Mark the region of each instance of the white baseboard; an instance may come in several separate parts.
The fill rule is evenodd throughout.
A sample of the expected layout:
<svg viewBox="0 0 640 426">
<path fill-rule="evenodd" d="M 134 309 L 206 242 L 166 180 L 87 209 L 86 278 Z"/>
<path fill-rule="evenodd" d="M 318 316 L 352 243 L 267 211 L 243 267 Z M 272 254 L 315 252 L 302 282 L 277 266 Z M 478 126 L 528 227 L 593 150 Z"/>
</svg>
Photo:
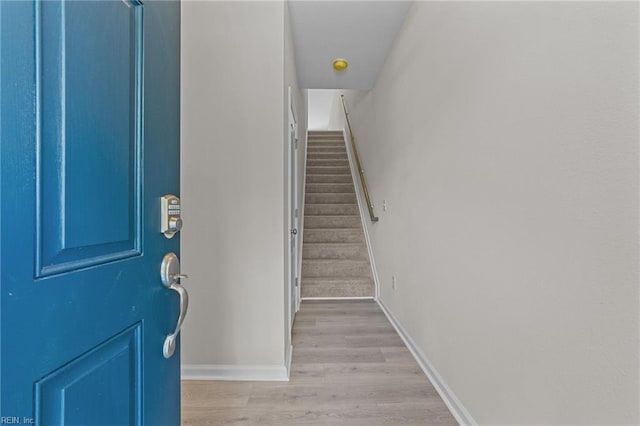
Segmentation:
<svg viewBox="0 0 640 426">
<path fill-rule="evenodd" d="M 303 301 L 307 300 L 312 301 L 316 300 L 317 301 L 324 301 L 322 300 L 330 301 L 351 300 L 377 300 L 373 297 L 306 297 L 302 298 Z"/>
<path fill-rule="evenodd" d="M 287 381 L 290 378 L 291 366 L 292 359 L 293 347 L 294 346 L 290 345 L 286 355 L 285 363 L 286 367 Z"/>
<path fill-rule="evenodd" d="M 182 366 L 181 371 L 181 376 L 182 380 L 213 380 L 236 381 L 289 381 L 288 368 L 286 365 L 220 365 L 198 364 L 187 364 Z"/>
<path fill-rule="evenodd" d="M 460 425 L 477 425 L 477 423 L 461 402 L 449 387 L 428 359 L 405 330 L 402 326 L 390 312 L 382 300 L 378 297 L 377 302 L 414 357 L 421 368 Z"/>
</svg>

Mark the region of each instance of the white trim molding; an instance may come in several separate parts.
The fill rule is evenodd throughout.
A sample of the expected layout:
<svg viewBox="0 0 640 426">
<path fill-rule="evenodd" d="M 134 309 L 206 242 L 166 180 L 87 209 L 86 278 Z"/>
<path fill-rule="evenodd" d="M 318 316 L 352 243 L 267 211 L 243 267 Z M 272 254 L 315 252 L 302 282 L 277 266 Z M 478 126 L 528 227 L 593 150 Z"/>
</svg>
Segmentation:
<svg viewBox="0 0 640 426">
<path fill-rule="evenodd" d="M 391 313 L 382 300 L 378 297 L 377 303 L 385 314 L 412 354 L 417 362 L 455 418 L 460 425 L 476 425 L 478 424 L 447 384 L 415 342 L 398 321 Z"/>
<path fill-rule="evenodd" d="M 222 365 L 200 364 L 187 364 L 182 366 L 181 371 L 181 380 L 211 380 L 240 381 L 289 381 L 288 368 L 286 365 Z"/>
<path fill-rule="evenodd" d="M 307 168 L 307 158 L 308 142 L 309 128 L 305 132 L 305 139 L 303 145 L 303 152 L 302 171 L 303 175 L 302 182 L 302 195 L 299 209 L 300 217 L 298 234 L 299 236 L 298 270 L 299 274 L 298 291 L 299 296 L 297 310 L 299 310 L 302 299 L 302 259 L 303 255 L 304 233 L 305 205 L 306 207 L 306 190 Z"/>
<path fill-rule="evenodd" d="M 289 348 L 286 354 L 285 364 L 286 366 L 286 370 L 287 380 L 289 380 L 290 376 L 292 359 L 293 347 L 292 345 L 289 345 Z"/>
<path fill-rule="evenodd" d="M 315 300 L 318 301 L 329 301 L 336 300 L 334 301 L 347 300 L 377 300 L 373 297 L 366 296 L 364 297 L 305 297 L 301 299 L 311 301 Z"/>
</svg>

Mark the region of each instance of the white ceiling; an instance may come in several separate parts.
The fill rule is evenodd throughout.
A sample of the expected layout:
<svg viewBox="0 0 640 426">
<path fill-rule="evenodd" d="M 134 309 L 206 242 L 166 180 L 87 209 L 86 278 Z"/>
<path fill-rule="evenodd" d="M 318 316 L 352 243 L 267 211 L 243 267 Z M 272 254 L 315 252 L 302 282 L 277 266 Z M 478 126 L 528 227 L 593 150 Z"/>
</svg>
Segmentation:
<svg viewBox="0 0 640 426">
<path fill-rule="evenodd" d="M 318 89 L 370 89 L 373 85 L 404 19 L 411 2 L 403 1 L 357 1 L 291 0 L 289 6 L 293 38 L 294 40 L 298 81 L 301 88 Z M 345 58 L 349 63 L 348 69 L 340 73 L 331 68 L 335 58 Z"/>
</svg>

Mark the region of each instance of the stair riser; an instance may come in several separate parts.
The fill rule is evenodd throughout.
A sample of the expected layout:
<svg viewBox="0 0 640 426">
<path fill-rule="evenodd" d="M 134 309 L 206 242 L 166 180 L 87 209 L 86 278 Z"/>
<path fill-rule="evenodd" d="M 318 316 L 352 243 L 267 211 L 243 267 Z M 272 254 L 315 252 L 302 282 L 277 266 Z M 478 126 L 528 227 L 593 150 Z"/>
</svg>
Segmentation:
<svg viewBox="0 0 640 426">
<path fill-rule="evenodd" d="M 349 168 L 345 167 L 337 167 L 315 166 L 308 166 L 307 169 L 307 175 L 319 174 L 340 175 L 351 175 Z"/>
<path fill-rule="evenodd" d="M 355 260 L 368 260 L 368 255 L 365 244 L 337 244 L 315 243 L 308 243 L 303 245 L 303 259 L 332 259 Z"/>
<path fill-rule="evenodd" d="M 311 217 L 319 215 L 359 215 L 359 211 L 356 204 L 307 204 L 305 207 L 305 222 L 307 217 Z"/>
<path fill-rule="evenodd" d="M 348 156 L 346 152 L 335 152 L 328 151 L 324 152 L 312 152 L 307 155 L 307 163 L 312 160 L 326 159 L 331 160 L 337 160 L 348 161 Z"/>
<path fill-rule="evenodd" d="M 315 150 L 330 150 L 342 152 L 346 152 L 345 144 L 327 145 L 313 144 L 309 144 L 307 147 L 307 153 L 312 152 Z"/>
<path fill-rule="evenodd" d="M 355 188 L 352 182 L 347 183 L 307 183 L 306 188 L 306 194 L 313 193 L 355 193 Z"/>
<path fill-rule="evenodd" d="M 336 139 L 343 139 L 345 135 L 341 132 L 337 133 L 327 134 L 309 134 L 308 137 L 309 140 Z"/>
<path fill-rule="evenodd" d="M 326 159 L 347 160 L 348 156 L 344 153 L 310 153 L 307 157 L 308 160 Z"/>
<path fill-rule="evenodd" d="M 341 140 L 309 140 L 307 143 L 307 147 L 339 147 L 346 148 L 346 145 L 344 141 L 344 140 L 339 139 Z"/>
<path fill-rule="evenodd" d="M 310 204 L 341 204 L 356 203 L 356 198 L 354 193 L 338 194 L 340 193 L 332 194 L 310 193 L 305 195 L 305 203 Z"/>
<path fill-rule="evenodd" d="M 308 143 L 307 147 L 308 149 L 313 148 L 327 148 L 342 149 L 346 149 L 345 144 L 340 142 L 311 142 L 313 143 Z"/>
<path fill-rule="evenodd" d="M 370 273 L 370 267 L 367 261 L 355 261 L 335 260 L 325 261 L 303 260 L 302 269 L 302 277 L 368 277 Z"/>
<path fill-rule="evenodd" d="M 344 228 L 361 229 L 360 218 L 359 216 L 310 216 L 305 219 L 304 225 L 306 229 L 325 228 Z"/>
<path fill-rule="evenodd" d="M 305 298 L 318 297 L 328 297 L 329 294 L 332 297 L 374 297 L 374 287 L 373 283 L 352 283 L 346 282 L 344 283 L 330 283 L 308 284 L 302 284 L 301 292 L 301 296 Z"/>
<path fill-rule="evenodd" d="M 309 173 L 306 177 L 306 182 L 309 183 L 353 183 L 352 180 L 351 175 L 309 175 Z"/>
<path fill-rule="evenodd" d="M 342 147 L 338 146 L 309 146 L 306 153 L 342 153 L 346 154 L 346 149 L 343 145 Z"/>
<path fill-rule="evenodd" d="M 364 243 L 364 235 L 362 230 L 339 229 L 335 230 L 317 229 L 306 229 L 304 233 L 304 243 Z"/>
<path fill-rule="evenodd" d="M 320 159 L 327 155 L 330 155 L 329 159 L 335 159 L 348 160 L 348 156 L 345 150 L 333 150 L 331 151 L 327 150 L 325 151 L 309 152 L 307 155 L 307 160 Z"/>
<path fill-rule="evenodd" d="M 345 167 L 349 167 L 349 162 L 345 159 L 308 159 L 307 166 L 326 166 Z"/>
<path fill-rule="evenodd" d="M 325 139 L 321 140 L 313 139 L 309 139 L 308 141 L 308 145 L 313 146 L 340 146 L 344 147 L 345 143 L 343 139 Z"/>
<path fill-rule="evenodd" d="M 312 160 L 326 159 L 331 160 L 337 160 L 348 161 L 348 157 L 346 152 L 332 152 L 329 151 L 325 152 L 310 153 L 307 157 L 307 163 Z M 329 155 L 331 157 L 325 157 Z"/>
</svg>

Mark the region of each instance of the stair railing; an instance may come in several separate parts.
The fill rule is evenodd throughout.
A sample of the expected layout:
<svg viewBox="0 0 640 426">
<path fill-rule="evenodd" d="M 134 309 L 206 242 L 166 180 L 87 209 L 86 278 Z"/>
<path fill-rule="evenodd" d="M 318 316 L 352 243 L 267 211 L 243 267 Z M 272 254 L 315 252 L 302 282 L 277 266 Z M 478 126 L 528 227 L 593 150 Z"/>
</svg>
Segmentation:
<svg viewBox="0 0 640 426">
<path fill-rule="evenodd" d="M 363 190 L 367 205 L 371 222 L 376 222 L 380 219 L 374 213 L 373 207 L 366 182 L 363 168 L 361 163 L 351 125 L 350 119 L 350 115 L 347 109 L 344 95 L 341 93 L 341 99 L 344 112 L 350 136 L 351 144 L 359 174 L 361 185 Z"/>
</svg>

